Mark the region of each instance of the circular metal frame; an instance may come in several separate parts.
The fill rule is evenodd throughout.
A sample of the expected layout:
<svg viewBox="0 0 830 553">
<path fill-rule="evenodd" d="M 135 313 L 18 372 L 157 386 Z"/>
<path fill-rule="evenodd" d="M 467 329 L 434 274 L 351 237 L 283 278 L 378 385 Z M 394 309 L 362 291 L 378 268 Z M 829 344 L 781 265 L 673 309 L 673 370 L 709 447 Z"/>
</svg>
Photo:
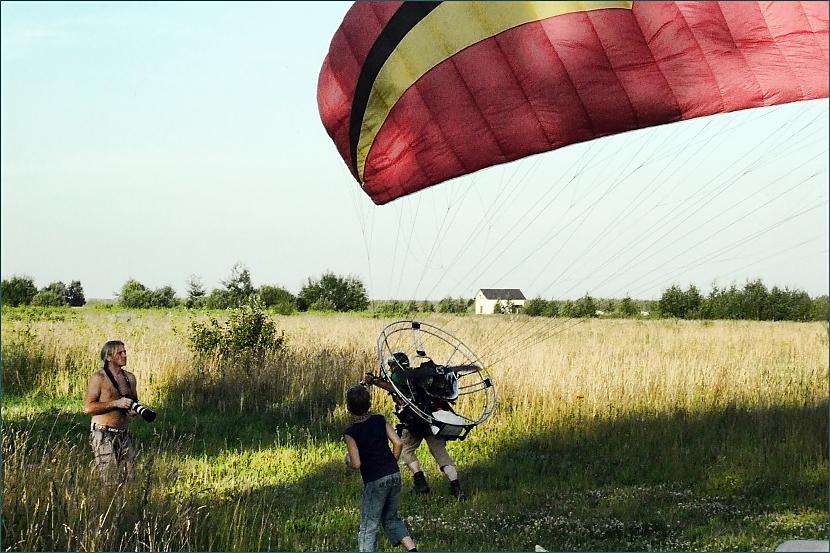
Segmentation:
<svg viewBox="0 0 830 553">
<path fill-rule="evenodd" d="M 458 397 L 473 394 L 483 394 L 483 409 L 477 417 L 462 413 L 454 413 L 465 420 L 467 430 L 484 422 L 494 413 L 496 402 L 496 390 L 489 372 L 478 356 L 463 342 L 449 333 L 433 325 L 413 320 L 402 320 L 385 325 L 378 338 L 377 345 L 378 364 L 382 378 L 391 385 L 396 396 L 407 405 L 420 417 L 430 424 L 441 424 L 429 413 L 420 408 L 404 390 L 399 389 L 391 379 L 391 374 L 386 361 L 391 358 L 394 352 L 403 351 L 411 359 L 432 359 L 427 354 L 425 343 L 436 340 L 445 345 L 450 352 L 446 359 L 435 360 L 440 368 L 447 368 L 454 372 L 458 380 Z"/>
</svg>

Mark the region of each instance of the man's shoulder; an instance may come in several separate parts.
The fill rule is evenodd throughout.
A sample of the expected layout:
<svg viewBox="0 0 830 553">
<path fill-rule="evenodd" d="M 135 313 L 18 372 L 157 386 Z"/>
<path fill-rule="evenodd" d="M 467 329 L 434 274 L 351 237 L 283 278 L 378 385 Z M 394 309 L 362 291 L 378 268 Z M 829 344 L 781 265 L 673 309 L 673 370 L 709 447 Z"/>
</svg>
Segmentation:
<svg viewBox="0 0 830 553">
<path fill-rule="evenodd" d="M 105 374 L 103 370 L 104 369 L 99 369 L 93 373 L 90 377 L 90 382 L 100 380 L 104 378 L 105 378 Z"/>
<path fill-rule="evenodd" d="M 122 372 L 132 381 L 136 381 L 136 378 L 134 374 L 133 373 L 122 368 Z"/>
</svg>

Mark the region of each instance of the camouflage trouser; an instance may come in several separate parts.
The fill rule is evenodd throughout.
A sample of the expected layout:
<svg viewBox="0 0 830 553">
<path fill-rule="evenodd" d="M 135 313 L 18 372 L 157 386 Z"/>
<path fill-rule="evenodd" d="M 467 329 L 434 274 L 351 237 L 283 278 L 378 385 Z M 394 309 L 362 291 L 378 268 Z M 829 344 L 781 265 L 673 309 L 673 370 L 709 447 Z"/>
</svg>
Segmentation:
<svg viewBox="0 0 830 553">
<path fill-rule="evenodd" d="M 455 464 L 452 458 L 449 454 L 446 448 L 446 440 L 432 436 L 424 438 L 417 437 L 404 428 L 401 436 L 403 447 L 400 459 L 407 465 L 418 460 L 416 452 L 422 441 L 426 441 L 431 454 L 442 470 L 446 466 Z"/>
<path fill-rule="evenodd" d="M 134 463 L 136 455 L 130 435 L 126 432 L 118 432 L 93 428 L 90 435 L 90 441 L 93 451 L 96 465 L 104 482 L 115 483 L 132 480 L 134 476 Z"/>
</svg>

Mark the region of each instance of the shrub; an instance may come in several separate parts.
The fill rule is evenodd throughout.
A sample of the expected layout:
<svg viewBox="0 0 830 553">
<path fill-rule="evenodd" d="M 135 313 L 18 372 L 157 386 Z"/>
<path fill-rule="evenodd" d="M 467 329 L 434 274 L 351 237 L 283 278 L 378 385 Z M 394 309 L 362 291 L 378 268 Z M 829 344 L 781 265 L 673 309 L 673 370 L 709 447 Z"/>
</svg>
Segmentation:
<svg viewBox="0 0 830 553">
<path fill-rule="evenodd" d="M 13 307 L 21 305 L 30 305 L 38 291 L 35 286 L 32 278 L 23 276 L 14 276 L 8 280 L 3 279 L 0 285 L 0 293 L 3 305 L 7 305 Z"/>
<path fill-rule="evenodd" d="M 190 347 L 195 353 L 225 357 L 240 354 L 257 354 L 282 350 L 285 342 L 284 332 L 278 334 L 275 323 L 268 316 L 260 299 L 254 295 L 244 306 L 231 309 L 228 320 L 222 323 L 211 317 L 205 322 L 193 320 L 188 338 Z"/>
<path fill-rule="evenodd" d="M 463 298 L 454 299 L 450 297 L 446 297 L 438 302 L 437 309 L 438 313 L 454 313 L 459 314 L 467 312 L 469 307 L 475 300 L 467 300 Z"/>
<path fill-rule="evenodd" d="M 529 316 L 538 316 L 542 315 L 545 306 L 547 302 L 540 297 L 527 300 L 524 306 L 524 313 Z"/>
<path fill-rule="evenodd" d="M 129 279 L 122 287 L 121 291 L 118 295 L 120 306 L 130 308 L 139 308 L 148 307 L 150 302 L 149 297 L 149 290 L 141 283 L 133 279 Z"/>
<path fill-rule="evenodd" d="M 68 293 L 66 285 L 60 281 L 56 281 L 41 289 L 39 293 L 49 292 L 58 298 L 61 303 L 57 305 L 64 305 L 68 304 L 67 297 Z M 56 304 L 50 304 L 54 306 Z"/>
<path fill-rule="evenodd" d="M 376 303 L 374 309 L 379 313 L 385 316 L 399 316 L 404 314 L 404 308 L 402 302 L 395 300 L 385 301 Z"/>
<path fill-rule="evenodd" d="M 122 290 L 118 295 L 119 299 L 119 303 L 122 307 L 133 308 L 171 308 L 176 306 L 177 302 L 175 296 L 175 292 L 169 285 L 155 290 L 151 290 L 136 280 L 130 279 L 122 286 Z"/>
<path fill-rule="evenodd" d="M 278 313 L 284 315 L 289 315 L 294 312 L 296 304 L 296 297 L 288 291 L 280 287 L 274 286 L 264 285 L 259 288 L 258 293 L 263 305 L 267 308 L 272 309 Z"/>
<path fill-rule="evenodd" d="M 45 289 L 37 293 L 32 300 L 31 304 L 35 306 L 48 307 L 58 307 L 66 305 L 65 300 L 65 296 L 59 294 L 53 290 Z"/>
<path fill-rule="evenodd" d="M 300 291 L 297 301 L 298 308 L 302 311 L 308 310 L 335 311 L 343 312 L 348 311 L 362 311 L 368 308 L 369 302 L 365 287 L 359 279 L 353 276 L 343 277 L 327 271 L 319 280 L 308 279 L 307 283 Z"/>
<path fill-rule="evenodd" d="M 634 316 L 637 312 L 637 308 L 630 296 L 627 296 L 620 302 L 618 310 L 620 314 L 624 317 L 630 317 Z"/>
<path fill-rule="evenodd" d="M 830 311 L 830 306 L 827 295 L 822 295 L 811 300 L 811 314 L 810 316 L 811 320 L 822 320 L 827 321 L 830 316 L 829 309 Z"/>
<path fill-rule="evenodd" d="M 169 286 L 164 286 L 164 287 L 151 291 L 149 296 L 150 302 L 150 307 L 159 308 L 171 308 L 176 306 L 178 302 L 175 296 L 175 292 L 173 288 Z"/>
<path fill-rule="evenodd" d="M 593 298 L 587 294 L 575 302 L 575 306 L 576 316 L 581 317 L 592 317 L 596 316 L 597 308 Z"/>
<path fill-rule="evenodd" d="M 232 299 L 226 290 L 218 289 L 213 289 L 210 294 L 203 298 L 203 306 L 209 309 L 227 309 L 231 307 Z"/>
</svg>

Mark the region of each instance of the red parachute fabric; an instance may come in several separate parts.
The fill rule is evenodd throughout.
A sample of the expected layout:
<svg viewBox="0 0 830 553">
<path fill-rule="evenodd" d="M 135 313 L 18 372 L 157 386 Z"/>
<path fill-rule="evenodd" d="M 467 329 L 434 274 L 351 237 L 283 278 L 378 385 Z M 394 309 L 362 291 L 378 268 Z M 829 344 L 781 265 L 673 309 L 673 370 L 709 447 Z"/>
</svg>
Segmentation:
<svg viewBox="0 0 830 553">
<path fill-rule="evenodd" d="M 420 2 L 358 2 L 350 9 L 332 41 L 318 80 L 318 104 L 323 123 L 353 174 L 376 204 L 383 204 L 431 185 L 490 166 L 610 134 L 718 113 L 824 97 L 828 96 L 828 2 L 634 2 L 622 7 L 580 9 L 516 25 L 487 36 L 493 25 L 487 12 L 504 3 Z M 440 55 L 456 37 L 435 35 L 444 27 L 472 42 L 455 53 Z M 477 5 L 467 11 L 482 14 L 482 21 L 462 20 L 446 11 L 461 10 L 464 4 Z M 441 60 L 436 63 L 412 58 L 417 55 Z M 419 63 L 428 68 L 419 75 Z"/>
</svg>

